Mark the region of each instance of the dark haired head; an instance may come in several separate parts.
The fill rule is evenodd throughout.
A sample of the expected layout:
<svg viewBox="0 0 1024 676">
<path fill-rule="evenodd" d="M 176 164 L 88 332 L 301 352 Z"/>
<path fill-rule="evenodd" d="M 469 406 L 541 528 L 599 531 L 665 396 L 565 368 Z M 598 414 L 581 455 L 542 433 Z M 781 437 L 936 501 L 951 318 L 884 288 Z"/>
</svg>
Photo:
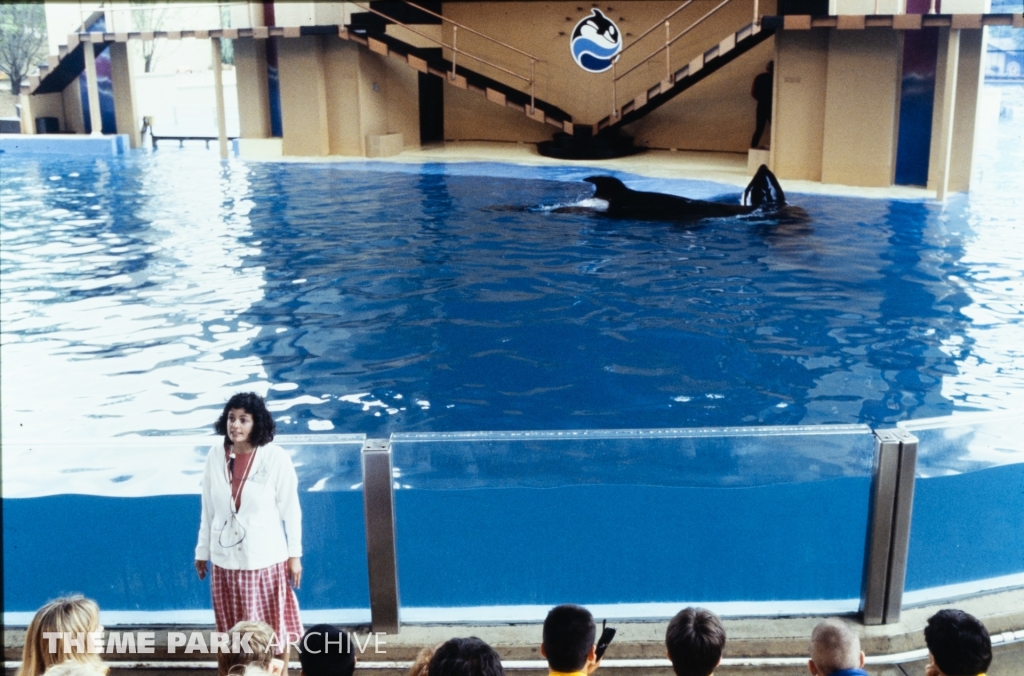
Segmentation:
<svg viewBox="0 0 1024 676">
<path fill-rule="evenodd" d="M 477 637 L 454 638 L 447 641 L 437 648 L 430 661 L 427 672 L 430 676 L 505 676 L 499 655 L 486 643 Z"/>
<path fill-rule="evenodd" d="M 725 630 L 717 616 L 709 611 L 699 608 L 686 608 L 678 613 L 669 623 L 666 634 L 666 645 L 676 676 L 708 676 L 713 673 L 721 659 L 726 640 Z"/>
<path fill-rule="evenodd" d="M 225 437 L 225 449 L 231 445 L 227 435 L 227 420 L 229 412 L 233 409 L 242 408 L 253 417 L 253 426 L 249 439 L 250 444 L 255 448 L 271 442 L 275 436 L 276 425 L 262 397 L 255 393 L 235 393 L 225 405 L 221 415 L 214 425 L 215 432 Z"/>
<path fill-rule="evenodd" d="M 566 604 L 555 607 L 549 612 L 543 626 L 543 645 L 547 661 L 551 670 L 568 673 L 582 670 L 595 643 L 596 627 L 592 614 L 584 608 L 576 605 Z"/>
<path fill-rule="evenodd" d="M 299 658 L 304 676 L 352 676 L 355 666 L 355 657 L 348 634 L 331 625 L 321 624 L 308 629 L 300 644 Z"/>
<path fill-rule="evenodd" d="M 962 611 L 954 609 L 942 609 L 930 618 L 924 631 L 926 644 L 934 659 L 935 664 L 945 676 L 975 676 L 987 672 L 992 659 L 991 643 L 989 635 L 984 625 L 974 617 Z"/>
</svg>

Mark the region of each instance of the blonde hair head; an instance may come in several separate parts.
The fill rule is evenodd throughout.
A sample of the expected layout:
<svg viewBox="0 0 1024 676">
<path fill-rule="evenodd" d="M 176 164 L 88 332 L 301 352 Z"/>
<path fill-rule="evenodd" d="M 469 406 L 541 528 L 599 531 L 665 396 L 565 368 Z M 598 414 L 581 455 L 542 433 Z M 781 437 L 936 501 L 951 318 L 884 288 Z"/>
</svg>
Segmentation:
<svg viewBox="0 0 1024 676">
<path fill-rule="evenodd" d="M 52 666 L 71 660 L 97 668 L 104 674 L 107 669 L 98 653 L 89 652 L 88 640 L 76 645 L 79 636 L 100 630 L 99 609 L 95 602 L 80 595 L 74 595 L 53 600 L 38 610 L 29 625 L 26 634 L 22 662 L 16 676 L 39 676 Z M 48 633 L 60 633 L 60 637 L 52 641 L 44 636 Z M 70 634 L 73 642 L 65 644 L 64 634 Z M 51 644 L 55 650 L 50 650 Z"/>
<path fill-rule="evenodd" d="M 219 676 L 225 676 L 229 674 L 240 676 L 248 671 L 248 667 L 255 666 L 268 671 L 277 647 L 277 638 L 272 628 L 267 623 L 256 621 L 241 621 L 229 630 L 230 634 L 244 634 L 248 632 L 252 634 L 248 642 L 253 652 L 219 652 L 217 656 Z"/>
</svg>

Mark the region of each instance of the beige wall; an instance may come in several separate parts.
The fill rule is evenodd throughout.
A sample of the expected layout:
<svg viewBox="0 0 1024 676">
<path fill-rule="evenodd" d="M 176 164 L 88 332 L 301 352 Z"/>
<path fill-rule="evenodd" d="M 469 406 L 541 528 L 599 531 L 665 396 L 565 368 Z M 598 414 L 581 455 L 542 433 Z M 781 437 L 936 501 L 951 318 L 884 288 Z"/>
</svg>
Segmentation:
<svg viewBox="0 0 1024 676">
<path fill-rule="evenodd" d="M 828 32 L 823 30 L 808 31 L 783 31 L 777 38 L 776 71 L 776 93 L 774 105 L 771 148 L 773 169 L 779 178 L 821 181 L 828 55 Z"/>
<path fill-rule="evenodd" d="M 610 114 L 612 105 L 612 73 L 590 74 L 573 63 L 568 40 L 576 23 L 590 13 L 591 3 L 561 2 L 444 3 L 444 16 L 518 48 L 540 59 L 536 67 L 537 97 L 563 109 L 577 121 L 589 125 Z M 745 150 L 753 131 L 755 102 L 749 97 L 750 83 L 771 56 L 772 47 L 762 44 L 654 113 L 654 121 L 640 120 L 629 131 L 655 147 Z M 530 121 L 517 111 L 502 110 L 479 95 L 447 86 L 445 90 L 445 133 L 447 139 L 482 139 L 536 141 L 549 139 L 556 128 Z M 676 70 L 752 20 L 752 0 L 735 0 L 673 46 L 671 68 Z M 617 2 L 609 13 L 622 30 L 626 46 L 678 6 L 675 2 Z M 463 30 L 458 33 L 458 47 L 475 54 L 486 54 L 496 65 L 529 76 L 530 59 L 487 45 L 486 41 Z M 618 106 L 665 78 L 664 52 L 618 83 Z M 621 57 L 616 69 L 622 74 L 665 42 L 661 27 Z M 718 4 L 715 0 L 697 0 L 670 21 L 673 36 Z M 527 91 L 528 84 L 460 55 L 459 62 L 489 77 Z M 762 14 L 774 13 L 774 1 L 760 2 Z M 446 26 L 444 36 L 449 45 L 452 38 L 451 26 Z"/>
<path fill-rule="evenodd" d="M 64 109 L 64 119 L 66 126 L 66 131 L 83 134 L 85 132 L 84 113 L 79 82 L 76 77 L 63 91 L 61 95 Z"/>
<path fill-rule="evenodd" d="M 254 139 L 270 138 L 271 133 L 265 40 L 243 39 L 234 41 L 234 51 L 239 118 L 239 133 L 241 138 Z"/>
<path fill-rule="evenodd" d="M 282 151 L 284 155 L 311 156 L 329 155 L 326 91 L 324 72 L 324 51 L 320 35 L 278 40 L 278 61 L 280 85 L 282 128 Z"/>
<path fill-rule="evenodd" d="M 28 95 L 23 93 L 18 101 L 22 107 L 21 114 L 22 132 L 28 134 L 36 134 L 36 118 L 43 117 L 57 117 L 59 126 L 61 132 L 68 130 L 65 118 L 63 95 L 59 93 L 36 95 Z M 23 92 L 28 91 L 23 88 Z"/>
<path fill-rule="evenodd" d="M 887 29 L 867 29 L 862 31 L 844 30 L 830 30 L 828 57 L 821 181 L 828 183 L 870 187 L 891 185 L 894 169 L 902 45 L 902 38 L 898 32 Z"/>
<path fill-rule="evenodd" d="M 756 122 L 756 101 L 749 95 L 754 76 L 765 70 L 766 63 L 774 57 L 774 41 L 769 39 L 638 121 L 626 127 L 625 131 L 634 137 L 637 145 L 655 148 L 747 152 Z M 652 73 L 652 83 L 657 75 Z"/>
</svg>

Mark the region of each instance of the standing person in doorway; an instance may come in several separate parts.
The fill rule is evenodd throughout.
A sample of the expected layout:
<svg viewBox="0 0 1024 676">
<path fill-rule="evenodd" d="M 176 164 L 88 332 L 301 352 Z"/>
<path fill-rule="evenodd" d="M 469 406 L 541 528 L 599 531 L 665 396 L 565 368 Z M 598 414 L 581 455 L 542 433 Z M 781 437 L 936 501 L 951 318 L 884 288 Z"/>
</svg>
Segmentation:
<svg viewBox="0 0 1024 676">
<path fill-rule="evenodd" d="M 761 73 L 754 78 L 751 89 L 751 96 L 757 101 L 756 118 L 756 127 L 750 144 L 750 148 L 758 148 L 766 124 L 771 121 L 774 78 L 773 74 L 774 62 L 769 60 L 765 72 Z"/>
<path fill-rule="evenodd" d="M 299 589 L 302 575 L 301 514 L 295 470 L 287 451 L 270 442 L 274 439 L 275 424 L 262 397 L 254 393 L 238 393 L 228 401 L 214 427 L 224 440 L 212 447 L 207 458 L 203 480 L 201 521 L 195 556 L 195 566 L 201 580 L 211 574 L 211 593 L 218 631 L 227 632 L 241 621 L 260 621 L 270 625 L 276 635 L 275 655 L 286 654 L 289 643 L 299 640 L 303 633 L 296 596 L 292 588 Z"/>
</svg>

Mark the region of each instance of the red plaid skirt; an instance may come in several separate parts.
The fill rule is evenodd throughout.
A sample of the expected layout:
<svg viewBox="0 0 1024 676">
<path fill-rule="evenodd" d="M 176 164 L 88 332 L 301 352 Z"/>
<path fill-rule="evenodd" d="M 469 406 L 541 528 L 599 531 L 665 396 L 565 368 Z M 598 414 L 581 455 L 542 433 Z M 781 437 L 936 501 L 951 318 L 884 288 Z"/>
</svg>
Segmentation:
<svg viewBox="0 0 1024 676">
<path fill-rule="evenodd" d="M 262 621 L 269 625 L 276 633 L 278 641 L 277 655 L 284 651 L 284 645 L 301 639 L 303 631 L 296 597 L 288 581 L 288 568 L 286 561 L 262 569 L 254 570 L 224 569 L 212 564 L 211 589 L 213 605 L 218 632 L 227 632 L 240 621 Z"/>
</svg>

